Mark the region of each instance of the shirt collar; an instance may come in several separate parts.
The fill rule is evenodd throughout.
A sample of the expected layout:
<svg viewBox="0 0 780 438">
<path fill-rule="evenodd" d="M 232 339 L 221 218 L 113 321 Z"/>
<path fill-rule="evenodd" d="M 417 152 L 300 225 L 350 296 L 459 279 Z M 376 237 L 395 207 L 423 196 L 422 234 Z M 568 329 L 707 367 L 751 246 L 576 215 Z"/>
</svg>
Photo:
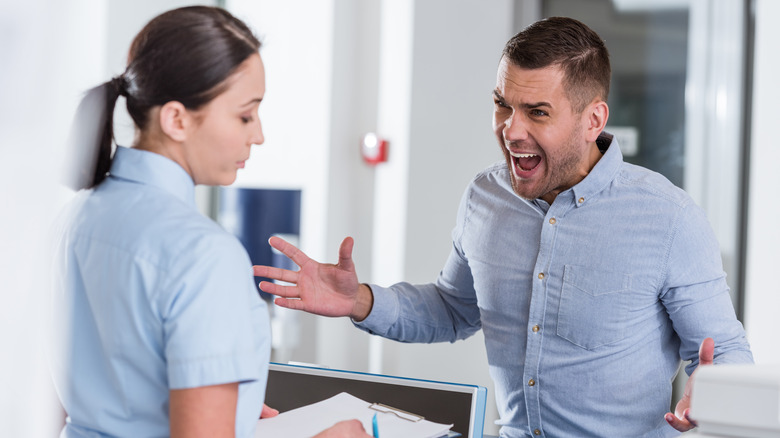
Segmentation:
<svg viewBox="0 0 780 438">
<path fill-rule="evenodd" d="M 623 162 L 623 157 L 619 147 L 617 139 L 610 133 L 603 131 L 597 140 L 598 147 L 603 151 L 603 155 L 584 179 L 576 185 L 572 187 L 573 198 L 574 204 L 578 207 L 585 205 L 592 198 L 606 187 L 615 177 Z"/>
<path fill-rule="evenodd" d="M 138 149 L 117 146 L 110 170 L 109 177 L 127 180 L 158 188 L 170 193 L 190 205 L 195 205 L 194 186 L 192 178 L 179 164 L 159 154 Z"/>
</svg>

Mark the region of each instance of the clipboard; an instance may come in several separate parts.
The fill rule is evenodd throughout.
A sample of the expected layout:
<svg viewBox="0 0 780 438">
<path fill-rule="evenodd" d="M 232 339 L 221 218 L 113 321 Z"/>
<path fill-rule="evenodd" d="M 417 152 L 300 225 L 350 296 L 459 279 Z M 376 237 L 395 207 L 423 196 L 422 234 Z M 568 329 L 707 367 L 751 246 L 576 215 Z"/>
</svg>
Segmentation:
<svg viewBox="0 0 780 438">
<path fill-rule="evenodd" d="M 423 416 L 418 415 L 380 403 L 372 403 L 368 408 L 378 412 L 391 414 L 396 416 L 401 419 L 413 422 L 418 422 L 425 419 Z"/>
<path fill-rule="evenodd" d="M 282 412 L 318 402 L 342 392 L 347 392 L 363 400 L 380 403 L 419 416 L 436 423 L 453 424 L 451 436 L 462 436 L 466 438 L 482 438 L 487 396 L 487 388 L 475 385 L 417 379 L 395 376 L 356 372 L 305 365 L 280 364 L 271 362 L 269 369 L 266 396 L 266 403 Z"/>
<path fill-rule="evenodd" d="M 399 418 L 409 421 L 414 422 L 418 422 L 426 419 L 422 416 L 399 409 L 380 403 L 372 403 L 368 408 L 378 412 L 387 413 L 395 415 Z M 456 438 L 462 436 L 460 433 L 450 430 L 445 437 L 450 438 Z"/>
<path fill-rule="evenodd" d="M 259 420 L 255 433 L 256 438 L 283 436 L 287 438 L 308 438 L 328 428 L 337 422 L 356 419 L 362 423 L 364 430 L 374 432 L 374 436 L 385 438 L 407 438 L 411 437 L 428 438 L 447 437 L 453 425 L 433 422 L 426 420 L 421 416 L 378 403 L 370 403 L 345 392 L 343 392 L 324 400 L 285 412 L 273 417 Z"/>
</svg>

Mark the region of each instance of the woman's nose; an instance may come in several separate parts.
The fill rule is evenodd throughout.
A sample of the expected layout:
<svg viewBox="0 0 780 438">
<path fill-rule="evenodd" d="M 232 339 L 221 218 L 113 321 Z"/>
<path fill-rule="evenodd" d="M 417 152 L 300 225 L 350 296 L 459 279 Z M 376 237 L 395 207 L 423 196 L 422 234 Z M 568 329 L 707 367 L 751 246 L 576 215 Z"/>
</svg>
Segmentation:
<svg viewBox="0 0 780 438">
<path fill-rule="evenodd" d="M 257 121 L 257 125 L 249 142 L 253 145 L 260 145 L 264 143 L 264 136 L 262 128 L 262 125 L 258 117 Z"/>
</svg>

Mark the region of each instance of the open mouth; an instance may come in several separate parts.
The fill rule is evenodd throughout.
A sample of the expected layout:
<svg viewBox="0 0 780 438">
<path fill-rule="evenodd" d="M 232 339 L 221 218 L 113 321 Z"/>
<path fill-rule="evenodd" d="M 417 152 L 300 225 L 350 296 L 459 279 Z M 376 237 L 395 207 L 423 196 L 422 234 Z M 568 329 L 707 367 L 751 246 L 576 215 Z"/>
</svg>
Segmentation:
<svg viewBox="0 0 780 438">
<path fill-rule="evenodd" d="M 538 154 L 524 153 L 514 153 L 510 151 L 509 153 L 513 158 L 513 162 L 517 170 L 523 172 L 528 172 L 533 170 L 537 168 L 541 162 L 541 158 Z"/>
</svg>

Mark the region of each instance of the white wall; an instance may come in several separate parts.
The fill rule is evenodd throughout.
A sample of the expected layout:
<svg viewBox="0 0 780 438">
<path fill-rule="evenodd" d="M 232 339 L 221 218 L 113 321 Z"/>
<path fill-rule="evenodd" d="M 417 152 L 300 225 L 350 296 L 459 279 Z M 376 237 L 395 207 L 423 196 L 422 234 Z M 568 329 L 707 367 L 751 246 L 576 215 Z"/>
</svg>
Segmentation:
<svg viewBox="0 0 780 438">
<path fill-rule="evenodd" d="M 391 160 L 402 159 L 405 163 L 389 163 L 406 168 L 392 175 L 406 180 L 389 181 L 377 195 L 377 203 L 398 199 L 403 205 L 387 204 L 383 215 L 401 223 L 380 225 L 375 231 L 399 230 L 402 234 L 387 236 L 385 240 L 400 239 L 400 244 L 390 246 L 375 239 L 373 275 L 385 283 L 404 280 L 414 283 L 427 283 L 435 280 L 452 247 L 451 234 L 458 205 L 464 189 L 476 173 L 503 156 L 491 130 L 492 104 L 491 92 L 495 86 L 496 69 L 504 44 L 513 34 L 513 1 L 493 1 L 488 8 L 482 1 L 429 0 L 413 2 L 413 12 L 406 18 L 412 21 L 410 64 L 410 80 L 404 89 L 396 83 L 389 84 L 391 93 L 408 93 L 404 102 L 408 108 L 398 108 L 386 117 L 408 116 L 403 144 L 391 140 Z M 483 337 L 480 332 L 471 338 L 451 344 L 415 345 L 383 341 L 382 372 L 420 378 L 478 384 L 489 388 L 485 432 L 497 435 L 497 428 L 491 423 L 497 419 L 492 381 L 489 376 Z M 386 253 L 400 250 L 400 258 Z M 399 40 L 403 36 L 390 34 L 389 38 Z"/>
<path fill-rule="evenodd" d="M 74 0 L 66 4 L 42 0 L 20 1 L 1 0 L 0 5 L 0 130 L 3 139 L 0 143 L 0 290 L 0 351 L 4 352 L 0 366 L 0 422 L 3 436 L 34 437 L 56 436 L 64 419 L 52 385 L 47 364 L 48 343 L 46 314 L 48 310 L 47 232 L 62 193 L 57 188 L 59 165 L 70 122 L 70 115 L 82 91 L 98 79 L 103 56 L 105 30 L 100 17 L 104 10 L 102 2 L 95 0 Z M 87 53 L 99 53 L 95 58 L 86 57 Z"/>
<path fill-rule="evenodd" d="M 372 278 L 373 222 L 376 212 L 372 207 L 376 201 L 374 197 L 377 169 L 364 164 L 359 154 L 359 141 L 365 133 L 377 131 L 379 67 L 380 57 L 379 48 L 380 2 L 375 0 L 338 0 L 334 6 L 333 63 L 331 121 L 331 151 L 329 159 L 330 175 L 327 189 L 330 195 L 327 214 L 326 259 L 334 262 L 342 239 L 346 236 L 352 236 L 356 243 L 353 251 L 358 277 L 362 282 Z M 335 319 L 317 318 L 317 348 L 316 361 L 337 368 L 347 368 L 367 371 L 369 367 L 369 335 L 354 328 L 349 320 L 341 318 Z"/>
<path fill-rule="evenodd" d="M 780 69 L 780 59 L 777 55 L 777 43 L 780 39 L 780 27 L 776 26 L 780 14 L 780 3 L 773 0 L 756 0 L 755 21 L 755 67 L 753 79 L 753 96 L 749 185 L 750 189 L 747 229 L 747 260 L 744 321 L 747 333 L 757 363 L 780 363 L 780 317 L 780 282 L 777 277 L 780 270 L 780 228 L 777 223 L 780 217 L 780 208 L 774 200 L 780 184 L 780 173 L 777 168 L 780 158 L 777 130 L 777 120 L 780 115 L 778 104 L 780 100 L 780 85 L 777 80 L 777 73 Z"/>
</svg>

